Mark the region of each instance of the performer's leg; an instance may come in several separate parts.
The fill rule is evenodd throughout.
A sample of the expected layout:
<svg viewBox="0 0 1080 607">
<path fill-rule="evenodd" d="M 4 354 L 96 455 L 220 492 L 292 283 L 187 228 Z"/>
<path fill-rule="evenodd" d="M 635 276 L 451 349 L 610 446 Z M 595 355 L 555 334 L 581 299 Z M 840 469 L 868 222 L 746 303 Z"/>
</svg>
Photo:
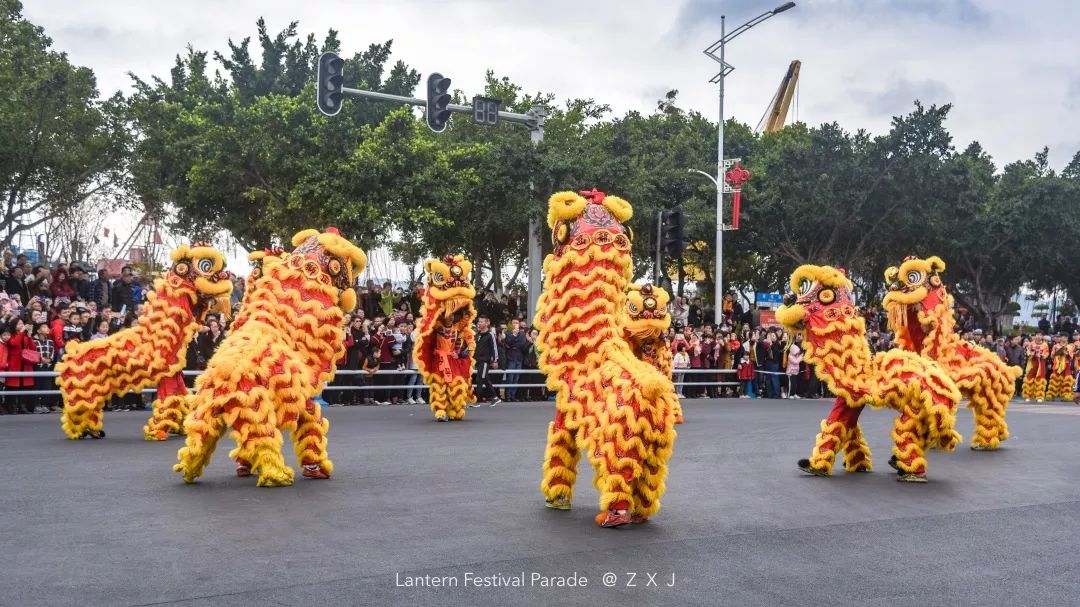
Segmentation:
<svg viewBox="0 0 1080 607">
<path fill-rule="evenodd" d="M 844 453 L 844 464 L 846 472 L 872 472 L 871 452 L 869 447 L 865 440 L 863 433 L 860 426 L 857 423 L 854 427 L 849 429 L 842 445 L 842 449 Z"/>
<path fill-rule="evenodd" d="M 436 420 L 441 422 L 449 420 L 449 393 L 448 386 L 438 378 L 433 378 L 430 385 L 429 406 Z"/>
<path fill-rule="evenodd" d="M 470 389 L 470 384 L 467 378 L 463 377 L 454 377 L 446 388 L 448 396 L 448 405 L 446 411 L 450 420 L 456 421 L 464 418 L 466 407 L 469 402 Z"/>
<path fill-rule="evenodd" d="M 179 463 L 174 465 L 173 470 L 183 473 L 184 482 L 191 483 L 200 476 L 209 462 L 218 441 L 225 429 L 225 422 L 221 409 L 214 406 L 210 392 L 193 397 L 193 411 L 184 422 L 185 444 L 178 452 Z"/>
<path fill-rule="evenodd" d="M 1005 412 L 1011 393 L 1010 378 L 984 374 L 969 395 L 969 405 L 974 415 L 975 429 L 970 448 L 977 450 L 990 450 L 997 449 L 1002 441 L 1008 437 L 1008 431 L 1005 419 Z"/>
<path fill-rule="evenodd" d="M 926 464 L 924 453 L 923 437 L 926 431 L 924 423 L 915 414 L 909 406 L 905 406 L 900 415 L 894 421 L 892 436 L 894 440 L 893 457 L 889 463 L 899 471 L 901 481 L 925 482 Z"/>
<path fill-rule="evenodd" d="M 157 395 L 153 403 L 153 414 L 144 429 L 144 440 L 166 440 L 169 434 L 181 434 L 184 418 L 187 412 L 187 389 L 182 374 L 159 382 Z"/>
<path fill-rule="evenodd" d="M 296 429 L 291 431 L 298 460 L 303 469 L 303 476 L 311 478 L 324 479 L 329 478 L 333 470 L 332 461 L 328 458 L 326 450 L 329 421 L 321 415 L 320 405 L 309 399 L 305 406 L 300 409 Z"/>
<path fill-rule="evenodd" d="M 223 407 L 226 416 L 235 413 L 235 421 L 232 425 L 231 433 L 239 446 L 228 455 L 235 460 L 243 460 L 251 463 L 251 472 L 259 475 L 257 486 L 283 486 L 292 485 L 294 478 L 294 470 L 286 465 L 281 450 L 283 443 L 283 438 L 279 428 L 276 405 L 268 388 L 261 386 L 250 388 L 245 404 L 233 400 Z"/>
<path fill-rule="evenodd" d="M 633 506 L 631 523 L 642 523 L 660 509 L 660 498 L 666 490 L 665 481 L 675 436 L 674 432 L 666 432 L 662 430 L 654 433 L 641 462 L 641 473 L 633 485 Z M 665 419 L 663 424 L 655 423 L 650 424 L 655 428 L 670 428 L 675 422 L 673 413 Z M 671 409 L 679 403 L 677 398 L 665 399 L 664 406 Z"/>
<path fill-rule="evenodd" d="M 843 399 L 838 397 L 828 417 L 821 422 L 821 431 L 817 436 L 811 458 L 798 461 L 798 467 L 807 473 L 819 476 L 827 476 L 831 475 L 836 455 L 843 447 L 850 434 L 857 429 L 859 416 L 863 407 L 849 407 Z M 869 448 L 865 446 L 865 440 L 861 443 L 848 441 L 851 453 L 852 464 L 857 470 L 864 460 L 869 467 L 870 463 Z M 858 435 L 861 439 L 861 430 Z M 861 452 L 861 456 L 855 454 Z"/>
<path fill-rule="evenodd" d="M 63 394 L 64 406 L 61 418 L 62 427 L 69 439 L 77 440 L 87 435 L 96 438 L 100 438 L 104 436 L 102 429 L 103 419 L 103 410 L 111 391 L 111 378 L 105 378 L 100 384 L 91 383 L 83 387 L 65 387 L 61 384 Z"/>
<path fill-rule="evenodd" d="M 561 411 L 557 411 L 554 421 L 549 424 L 541 488 L 548 507 L 566 510 L 570 509 L 577 472 L 577 466 L 580 455 L 575 435 L 576 429 L 567 428 L 565 414 Z"/>
</svg>

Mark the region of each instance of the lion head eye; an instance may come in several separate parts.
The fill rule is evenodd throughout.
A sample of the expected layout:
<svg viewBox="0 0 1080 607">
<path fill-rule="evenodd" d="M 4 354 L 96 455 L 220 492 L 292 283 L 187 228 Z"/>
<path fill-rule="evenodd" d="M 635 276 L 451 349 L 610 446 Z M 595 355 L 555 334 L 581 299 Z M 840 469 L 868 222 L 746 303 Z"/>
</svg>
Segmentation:
<svg viewBox="0 0 1080 607">
<path fill-rule="evenodd" d="M 197 261 L 196 264 L 199 271 L 205 274 L 212 273 L 214 264 L 212 260 L 207 258 L 204 258 Z"/>
<path fill-rule="evenodd" d="M 921 272 L 915 271 L 911 271 L 907 273 L 906 277 L 908 284 L 912 285 L 916 285 L 922 282 L 923 277 Z"/>
<path fill-rule="evenodd" d="M 342 269 L 342 265 L 340 261 L 336 259 L 331 259 L 328 263 L 327 268 L 329 273 L 334 276 L 339 275 Z"/>
<path fill-rule="evenodd" d="M 437 285 L 442 285 L 445 281 L 445 276 L 440 272 L 436 271 L 433 275 L 432 280 Z"/>
<path fill-rule="evenodd" d="M 799 296 L 803 296 L 809 293 L 813 287 L 813 283 L 807 279 L 802 279 L 799 284 Z"/>
<path fill-rule="evenodd" d="M 639 309 L 636 304 L 632 302 L 628 302 L 627 305 L 628 309 L 630 313 L 636 315 L 639 311 Z"/>
</svg>

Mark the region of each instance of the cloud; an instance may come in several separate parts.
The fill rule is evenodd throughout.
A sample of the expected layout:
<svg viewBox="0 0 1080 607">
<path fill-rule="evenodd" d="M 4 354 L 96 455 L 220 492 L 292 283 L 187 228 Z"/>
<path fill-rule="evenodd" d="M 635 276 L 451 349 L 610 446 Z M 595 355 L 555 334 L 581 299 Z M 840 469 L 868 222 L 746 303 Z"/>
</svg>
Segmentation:
<svg viewBox="0 0 1080 607">
<path fill-rule="evenodd" d="M 1072 110 L 1080 110 L 1080 75 L 1069 82 L 1066 92 L 1065 99 L 1066 107 Z"/>
<path fill-rule="evenodd" d="M 861 102 L 870 114 L 893 116 L 904 114 L 912 110 L 915 99 L 921 101 L 924 105 L 952 103 L 956 96 L 945 83 L 934 79 L 928 79 L 916 81 L 901 78 L 894 81 L 883 90 L 874 91 L 864 90 L 856 90 L 852 92 L 852 96 Z"/>
<path fill-rule="evenodd" d="M 828 20 L 858 20 L 866 23 L 927 21 L 952 27 L 981 27 L 991 23 L 990 15 L 971 0 L 799 0 L 794 8 L 782 16 L 798 23 Z M 673 41 L 685 37 L 686 33 L 705 29 L 714 30 L 718 38 L 721 15 L 727 15 L 728 31 L 784 3 L 783 0 L 686 0 L 680 9 L 674 26 L 667 36 Z"/>
</svg>

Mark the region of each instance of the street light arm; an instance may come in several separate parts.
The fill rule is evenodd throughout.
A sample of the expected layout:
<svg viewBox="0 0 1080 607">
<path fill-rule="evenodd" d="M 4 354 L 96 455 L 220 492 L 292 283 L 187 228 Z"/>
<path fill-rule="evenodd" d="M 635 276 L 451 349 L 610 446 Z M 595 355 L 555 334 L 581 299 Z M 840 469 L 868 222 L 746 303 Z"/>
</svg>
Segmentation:
<svg viewBox="0 0 1080 607">
<path fill-rule="evenodd" d="M 688 173 L 696 173 L 706 177 L 716 186 L 718 187 L 718 180 L 708 173 L 700 170 L 694 169 L 688 169 Z"/>
<path fill-rule="evenodd" d="M 794 7 L 794 3 L 790 2 L 766 12 L 754 18 L 728 33 L 704 51 L 706 55 L 711 55 L 724 44 L 726 44 L 745 31 L 775 15 Z"/>
</svg>

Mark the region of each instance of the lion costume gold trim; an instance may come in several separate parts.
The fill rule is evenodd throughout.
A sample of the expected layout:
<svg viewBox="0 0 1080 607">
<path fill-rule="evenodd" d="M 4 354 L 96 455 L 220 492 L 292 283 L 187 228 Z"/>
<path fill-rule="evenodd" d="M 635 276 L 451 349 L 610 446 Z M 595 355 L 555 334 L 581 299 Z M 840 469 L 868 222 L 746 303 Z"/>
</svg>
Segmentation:
<svg viewBox="0 0 1080 607">
<path fill-rule="evenodd" d="M 151 386 L 159 384 L 159 394 L 154 403 L 154 412 L 144 431 L 145 438 L 163 439 L 170 433 L 177 433 L 186 411 L 184 395 L 187 391 L 181 375 L 189 345 L 206 313 L 215 306 L 227 315 L 232 284 L 224 268 L 223 254 L 203 243 L 192 246 L 183 245 L 171 252 L 172 266 L 154 283 L 154 290 L 148 293 L 144 311 L 135 325 L 100 340 L 68 343 L 62 361 L 56 366 L 57 380 L 64 402 L 61 424 L 66 435 L 73 441 L 86 436 L 103 438 L 103 409 L 109 398 L 131 391 L 139 392 Z"/>
<path fill-rule="evenodd" d="M 671 381 L 673 370 L 673 354 L 667 338 L 667 332 L 671 322 L 671 316 L 666 311 L 671 297 L 663 288 L 649 284 L 630 284 L 627 289 L 623 320 L 625 329 L 624 336 L 636 357 L 654 367 Z M 677 398 L 674 412 L 676 425 L 684 422 L 681 402 Z"/>
<path fill-rule="evenodd" d="M 549 425 L 541 488 L 549 508 L 570 509 L 579 456 L 584 452 L 595 468 L 594 483 L 600 494 L 598 524 L 610 527 L 643 520 L 659 511 L 668 465 L 675 439 L 674 410 L 677 399 L 670 381 L 653 367 L 637 359 L 623 335 L 622 320 L 626 286 L 631 276 L 631 232 L 622 225 L 633 213 L 627 201 L 592 190 L 583 196 L 573 192 L 556 193 L 549 200 L 548 222 L 556 249 L 544 261 L 545 287 L 539 301 L 535 324 L 538 329 L 539 367 L 546 376 L 547 387 L 556 394 L 556 417 Z"/>
<path fill-rule="evenodd" d="M 972 450 L 995 450 L 1009 436 L 1005 417 L 1007 406 L 1015 391 L 1015 381 L 1021 372 L 1020 368 L 1007 366 L 996 353 L 964 341 L 956 334 L 953 307 L 954 300 L 944 287 L 940 274 L 945 268 L 944 262 L 935 255 L 926 260 L 908 256 L 899 267 L 889 267 L 884 274 L 888 290 L 883 302 L 896 343 L 905 350 L 913 352 L 940 364 L 969 402 L 968 407 L 974 412 L 975 430 L 971 444 Z"/>
<path fill-rule="evenodd" d="M 831 475 L 836 453 L 843 450 L 845 469 L 849 472 L 869 472 L 872 468 L 870 451 L 857 421 L 864 405 L 890 408 L 899 412 L 892 433 L 894 448 L 890 464 L 896 468 L 902 481 L 925 482 L 926 467 L 925 452 L 929 447 L 951 452 L 962 439 L 955 429 L 955 412 L 961 396 L 954 383 L 937 363 L 909 352 L 892 350 L 871 355 L 865 332 L 865 323 L 851 296 L 851 283 L 841 271 L 828 266 L 803 265 L 796 269 L 789 282 L 792 290 L 776 313 L 776 319 L 789 331 L 803 333 L 806 361 L 814 365 L 816 375 L 836 397 L 833 410 L 822 423 L 811 458 L 799 461 L 799 467 L 807 473 L 823 476 Z"/>
<path fill-rule="evenodd" d="M 475 335 L 472 325 L 476 312 L 473 303 L 475 290 L 471 283 L 472 264 L 461 255 L 453 256 L 449 255 L 441 259 L 428 259 L 424 264 L 427 280 L 422 300 L 422 307 L 417 340 L 413 352 L 418 371 L 430 389 L 429 405 L 437 421 L 461 420 L 464 416 L 467 405 L 476 402 L 471 379 L 474 365 Z"/>
<path fill-rule="evenodd" d="M 293 236 L 294 250 L 273 261 L 265 260 L 243 311 L 196 383 L 193 410 L 185 421 L 186 443 L 178 452 L 178 462 L 173 469 L 182 473 L 185 482 L 194 482 L 203 472 L 221 435 L 228 429 L 238 445 L 229 455 L 239 463 L 238 474 L 258 474 L 257 486 L 291 485 L 295 474 L 282 458 L 282 430 L 290 430 L 305 477 L 328 478 L 334 468 L 326 452 L 328 422 L 312 399 L 332 377 L 344 350 L 344 314 L 355 307 L 354 279 L 366 266 L 366 254 L 331 228 L 323 233 L 308 229 Z"/>
</svg>

